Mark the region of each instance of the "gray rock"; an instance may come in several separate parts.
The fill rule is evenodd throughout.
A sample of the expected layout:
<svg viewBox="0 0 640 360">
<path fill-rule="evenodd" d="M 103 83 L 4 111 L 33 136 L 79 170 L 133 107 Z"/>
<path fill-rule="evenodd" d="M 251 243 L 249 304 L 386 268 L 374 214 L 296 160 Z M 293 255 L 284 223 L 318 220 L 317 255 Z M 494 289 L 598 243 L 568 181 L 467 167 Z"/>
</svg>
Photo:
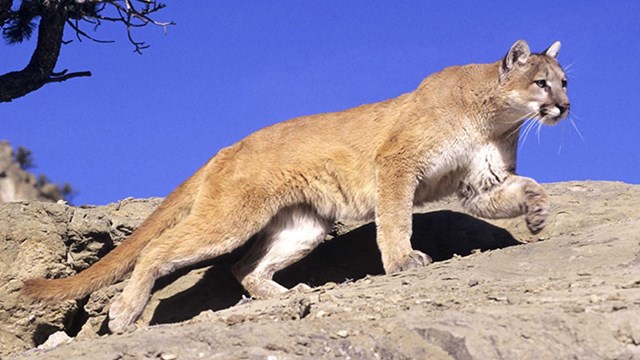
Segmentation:
<svg viewBox="0 0 640 360">
<path fill-rule="evenodd" d="M 37 178 L 31 173 L 22 169 L 18 163 L 14 161 L 14 152 L 10 144 L 5 141 L 0 141 L 0 203 L 7 202 L 31 200 L 37 200 L 53 202 L 64 199 L 57 185 L 46 181 L 39 183 Z"/>
<path fill-rule="evenodd" d="M 428 253 L 436 262 L 425 268 L 384 276 L 375 244 L 375 228 L 370 224 L 340 224 L 326 242 L 305 259 L 276 275 L 276 280 L 289 287 L 303 282 L 315 287 L 312 291 L 269 300 L 245 301 L 243 291 L 230 274 L 229 267 L 244 250 L 161 279 L 138 326 L 149 328 L 117 336 L 104 336 L 104 319 L 110 300 L 124 287 L 122 282 L 96 292 L 86 299 L 48 306 L 27 303 L 16 296 L 23 279 L 35 276 L 61 277 L 81 271 L 124 239 L 159 204 L 159 200 L 128 200 L 102 207 L 80 208 L 35 202 L 0 205 L 0 281 L 0 356 L 16 359 L 79 359 L 89 356 L 96 359 L 163 357 L 184 359 L 199 358 L 334 358 L 371 359 L 447 358 L 452 359 L 533 358 L 636 359 L 640 353 L 640 232 L 640 186 L 609 182 L 570 182 L 545 185 L 553 204 L 549 224 L 542 233 L 530 236 L 522 218 L 487 222 L 464 214 L 453 201 L 443 201 L 422 209 L 414 218 L 414 246 Z M 48 336 L 62 329 L 76 340 L 47 351 L 27 350 L 45 342 Z"/>
<path fill-rule="evenodd" d="M 63 329 L 73 334 L 84 321 L 83 302 L 67 301 L 53 305 L 30 304 L 19 297 L 19 290 L 23 280 L 35 277 L 47 277 L 56 278 L 70 275 L 87 267 L 118 244 L 138 226 L 159 204 L 160 199 L 142 200 L 127 199 L 107 206 L 91 208 L 77 208 L 63 204 L 34 201 L 0 204 L 0 290 L 0 356 L 9 352 L 28 348 L 41 344 L 53 333 Z"/>
</svg>

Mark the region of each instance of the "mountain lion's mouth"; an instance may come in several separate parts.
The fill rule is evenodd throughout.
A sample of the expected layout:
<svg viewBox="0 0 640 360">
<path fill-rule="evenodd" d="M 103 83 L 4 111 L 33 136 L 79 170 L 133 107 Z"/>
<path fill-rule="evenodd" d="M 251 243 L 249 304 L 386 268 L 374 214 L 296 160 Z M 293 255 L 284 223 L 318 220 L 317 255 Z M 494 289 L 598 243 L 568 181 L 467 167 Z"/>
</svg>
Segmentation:
<svg viewBox="0 0 640 360">
<path fill-rule="evenodd" d="M 561 109 L 557 106 L 551 106 L 549 107 L 542 107 L 539 112 L 539 119 L 545 124 L 553 125 L 557 123 L 566 117 L 568 113 L 568 108 L 564 109 Z"/>
</svg>

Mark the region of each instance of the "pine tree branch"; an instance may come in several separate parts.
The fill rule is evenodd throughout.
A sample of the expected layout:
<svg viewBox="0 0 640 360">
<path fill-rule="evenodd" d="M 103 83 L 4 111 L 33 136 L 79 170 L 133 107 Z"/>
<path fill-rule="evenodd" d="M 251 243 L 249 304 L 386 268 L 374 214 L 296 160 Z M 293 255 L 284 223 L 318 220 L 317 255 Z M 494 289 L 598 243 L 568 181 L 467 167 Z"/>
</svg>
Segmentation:
<svg viewBox="0 0 640 360">
<path fill-rule="evenodd" d="M 69 25 L 75 32 L 78 39 L 85 38 L 98 42 L 111 42 L 96 39 L 80 28 L 80 22 L 86 22 L 96 27 L 103 21 L 123 24 L 126 28 L 128 39 L 135 47 L 135 51 L 140 53 L 144 49 L 150 46 L 144 42 L 135 40 L 132 35 L 131 29 L 145 26 L 149 24 L 165 27 L 175 24 L 171 22 L 159 22 L 149 17 L 166 6 L 154 0 L 37 0 L 34 7 L 30 7 L 28 24 L 39 16 L 40 21 L 37 27 L 37 42 L 36 47 L 28 64 L 23 70 L 10 72 L 0 76 L 0 102 L 9 102 L 36 90 L 49 83 L 62 82 L 72 78 L 92 76 L 89 71 L 67 73 L 66 70 L 59 73 L 54 73 L 55 68 L 62 44 L 66 43 L 63 38 L 65 24 Z M 3 30 L 7 30 L 7 23 L 15 27 L 15 17 L 19 11 L 12 11 L 13 0 L 0 0 L 0 26 L 4 26 Z M 31 36 L 19 28 L 14 37 L 18 43 Z M 100 14 L 108 5 L 115 10 L 115 15 L 110 17 Z M 10 41 L 12 37 L 4 32 L 5 37 Z"/>
<path fill-rule="evenodd" d="M 7 19 L 8 19 L 11 13 L 11 8 L 13 4 L 13 0 L 0 0 L 0 27 L 2 27 Z"/>
<path fill-rule="evenodd" d="M 116 41 L 110 40 L 103 40 L 97 39 L 89 35 L 85 32 L 79 28 L 78 22 L 76 19 L 75 23 L 69 20 L 67 20 L 67 24 L 76 32 L 76 36 L 79 41 L 82 41 L 82 37 L 88 38 L 92 41 L 99 43 L 113 43 Z"/>
<path fill-rule="evenodd" d="M 53 0 L 44 0 L 42 4 L 42 12 L 38 30 L 37 44 L 29 63 L 23 70 L 11 72 L 0 76 L 0 102 L 8 102 L 25 95 L 40 88 L 48 83 L 55 67 L 60 52 L 64 27 L 67 19 L 65 7 L 61 5 L 59 1 Z"/>
<path fill-rule="evenodd" d="M 88 77 L 92 75 L 90 71 L 86 71 L 78 72 L 67 73 L 67 70 L 62 71 L 64 72 L 58 73 L 53 73 L 49 78 L 47 82 L 48 83 L 58 82 L 62 82 L 72 78 L 81 77 Z"/>
</svg>

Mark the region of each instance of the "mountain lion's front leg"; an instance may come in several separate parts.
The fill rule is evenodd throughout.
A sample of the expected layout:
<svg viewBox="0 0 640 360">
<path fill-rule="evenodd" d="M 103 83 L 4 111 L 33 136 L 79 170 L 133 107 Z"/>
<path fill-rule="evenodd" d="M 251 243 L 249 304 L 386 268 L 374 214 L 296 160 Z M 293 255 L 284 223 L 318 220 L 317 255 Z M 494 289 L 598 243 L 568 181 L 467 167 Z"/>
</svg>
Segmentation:
<svg viewBox="0 0 640 360">
<path fill-rule="evenodd" d="M 432 261 L 430 257 L 423 253 L 412 248 L 410 240 L 412 231 L 412 219 L 413 199 L 417 185 L 416 177 L 409 173 L 404 173 L 390 168 L 380 167 L 376 175 L 377 190 L 376 219 L 377 233 L 377 243 L 382 256 L 383 266 L 387 274 L 427 265 Z"/>
<path fill-rule="evenodd" d="M 542 186 L 533 179 L 510 174 L 502 183 L 498 184 L 487 190 L 480 190 L 472 184 L 463 183 L 457 192 L 465 208 L 472 213 L 478 216 L 488 218 L 508 218 L 525 215 L 527 226 L 532 233 L 538 233 L 545 227 L 550 205 L 548 198 Z"/>
</svg>

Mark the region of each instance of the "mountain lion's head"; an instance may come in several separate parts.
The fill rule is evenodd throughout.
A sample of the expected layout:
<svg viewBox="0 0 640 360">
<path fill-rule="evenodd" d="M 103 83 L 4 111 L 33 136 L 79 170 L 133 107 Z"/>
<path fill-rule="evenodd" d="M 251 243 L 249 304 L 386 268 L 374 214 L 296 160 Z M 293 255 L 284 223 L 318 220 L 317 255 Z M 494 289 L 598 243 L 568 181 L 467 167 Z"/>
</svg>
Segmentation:
<svg viewBox="0 0 640 360">
<path fill-rule="evenodd" d="M 567 94 L 567 79 L 563 70 L 556 60 L 560 47 L 560 42 L 556 41 L 541 54 L 532 54 L 526 42 L 520 39 L 510 49 L 506 56 L 502 59 L 500 69 L 500 82 L 506 91 L 509 107 L 517 111 L 523 119 L 534 118 L 545 124 L 553 125 L 568 115 L 570 104 Z"/>
</svg>

